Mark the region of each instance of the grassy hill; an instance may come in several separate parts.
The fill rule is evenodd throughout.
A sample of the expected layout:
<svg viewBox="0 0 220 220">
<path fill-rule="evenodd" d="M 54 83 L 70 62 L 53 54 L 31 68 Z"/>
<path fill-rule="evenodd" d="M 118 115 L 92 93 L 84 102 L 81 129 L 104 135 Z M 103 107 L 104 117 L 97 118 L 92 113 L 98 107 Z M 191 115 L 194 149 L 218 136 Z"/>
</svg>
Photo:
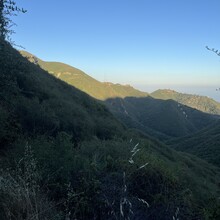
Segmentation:
<svg viewBox="0 0 220 220">
<path fill-rule="evenodd" d="M 8 44 L 0 41 L 1 48 L 0 55 L 0 147 L 0 213 L 1 219 L 104 219 L 161 219 L 166 220 L 174 218 L 185 219 L 217 219 L 219 215 L 219 198 L 220 169 L 213 166 L 191 155 L 176 152 L 160 142 L 148 138 L 136 132 L 130 131 L 120 124 L 106 108 L 106 107 L 84 93 L 49 74 L 23 57 Z"/>
<path fill-rule="evenodd" d="M 77 88 L 95 98 L 100 100 L 104 100 L 111 97 L 121 97 L 123 98 L 127 96 L 141 97 L 148 96 L 148 94 L 135 89 L 129 85 L 124 85 L 109 83 L 108 82 L 102 83 L 98 81 L 86 74 L 80 70 L 66 64 L 58 62 L 46 62 L 41 60 L 35 56 L 25 51 L 20 51 L 21 54 L 26 57 L 32 62 L 39 65 L 39 66 L 45 70 L 46 70 L 51 74 L 60 79 Z"/>
<path fill-rule="evenodd" d="M 107 83 L 102 83 L 89 76 L 83 72 L 75 68 L 65 64 L 57 62 L 46 62 L 29 53 L 24 51 L 19 52 L 30 61 L 35 64 L 46 70 L 52 75 L 83 91 L 99 100 L 106 100 L 104 103 L 105 103 L 112 113 L 130 128 L 136 128 L 148 134 L 156 137 L 162 140 L 172 137 L 177 137 L 184 136 L 203 128 L 213 122 L 215 119 L 210 116 L 198 112 L 188 108 L 181 104 L 169 101 L 164 101 L 156 99 L 152 99 L 148 94 L 137 90 L 130 86 L 123 86 L 119 84 Z M 169 90 L 159 90 L 151 95 L 157 98 L 161 97 L 166 100 L 169 95 L 169 99 L 177 99 L 179 93 Z M 124 98 L 124 100 L 117 99 L 113 101 L 108 100 L 111 98 Z M 210 100 L 208 99 L 204 102 L 209 104 Z M 137 97 L 142 98 L 137 101 Z M 136 97 L 132 99 L 127 97 Z M 188 112 L 188 116 L 186 113 L 186 108 Z M 183 99 L 187 100 L 188 96 Z M 194 104 L 196 105 L 197 101 Z"/>
<path fill-rule="evenodd" d="M 195 155 L 215 165 L 220 166 L 220 121 L 219 121 L 214 124 L 214 125 L 210 126 L 195 134 L 187 136 L 183 138 L 175 139 L 171 141 L 168 142 L 169 145 L 177 150 L 187 152 Z"/>
<path fill-rule="evenodd" d="M 171 99 L 176 101 L 182 104 L 182 105 L 186 105 L 192 108 L 194 108 L 201 111 L 212 114 L 220 114 L 220 103 L 219 103 L 212 99 L 208 97 L 204 96 L 195 95 L 179 93 L 173 90 L 165 89 L 163 90 L 158 90 L 150 94 L 153 98 L 165 100 Z"/>
<path fill-rule="evenodd" d="M 200 111 L 212 114 L 220 114 L 220 104 L 214 100 L 208 97 L 204 96 L 195 95 L 179 93 L 173 90 L 165 89 L 160 89 L 150 94 L 138 90 L 134 88 L 129 85 L 125 85 L 115 84 L 108 82 L 102 83 L 96 80 L 80 70 L 71 66 L 58 62 L 47 62 L 43 61 L 35 56 L 25 51 L 20 51 L 21 54 L 26 57 L 32 62 L 39 65 L 46 70 L 51 74 L 73 86 L 85 92 L 95 98 L 101 100 L 105 100 L 109 98 L 113 98 L 118 97 L 122 98 L 129 97 L 146 97 L 150 96 L 156 99 L 160 99 L 165 100 L 171 99 L 178 102 L 183 105 L 190 106 L 188 107 L 194 108 Z"/>
<path fill-rule="evenodd" d="M 115 99 L 110 99 L 106 100 L 106 104 L 113 114 L 129 127 L 139 129 L 162 140 L 167 139 L 174 137 L 179 137 L 187 135 L 196 132 L 212 123 L 216 121 L 216 118 L 209 114 L 201 112 L 197 110 L 180 104 L 172 100 L 160 100 L 149 97 L 142 98 L 129 97 L 122 99 L 119 98 Z"/>
</svg>

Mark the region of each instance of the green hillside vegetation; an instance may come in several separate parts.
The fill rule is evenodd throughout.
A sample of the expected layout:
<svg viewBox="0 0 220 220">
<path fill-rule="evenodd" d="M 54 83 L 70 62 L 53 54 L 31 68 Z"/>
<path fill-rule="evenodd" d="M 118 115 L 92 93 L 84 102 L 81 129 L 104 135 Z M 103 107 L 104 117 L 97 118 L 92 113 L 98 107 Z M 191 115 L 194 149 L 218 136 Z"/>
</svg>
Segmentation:
<svg viewBox="0 0 220 220">
<path fill-rule="evenodd" d="M 98 81 L 86 74 L 80 70 L 66 64 L 58 62 L 46 62 L 41 60 L 35 56 L 25 51 L 20 51 L 21 54 L 26 57 L 32 62 L 39 65 L 42 68 L 47 71 L 51 74 L 60 79 L 77 88 L 95 98 L 100 100 L 104 100 L 111 97 L 121 97 L 123 98 L 127 96 L 141 97 L 148 96 L 148 93 L 139 91 L 135 89 L 129 85 L 124 85 L 109 83 L 108 82 L 102 83 Z"/>
<path fill-rule="evenodd" d="M 108 82 L 102 83 L 96 80 L 78 69 L 60 62 L 47 62 L 43 61 L 35 56 L 25 51 L 20 51 L 21 54 L 26 57 L 32 62 L 39 65 L 50 73 L 58 78 L 79 89 L 85 92 L 95 98 L 101 100 L 105 100 L 109 98 L 120 97 L 120 98 L 131 97 L 148 97 L 150 96 L 156 99 L 168 100 L 171 99 L 183 105 L 185 105 L 203 112 L 220 115 L 220 103 L 217 102 L 209 97 L 189 94 L 179 93 L 173 90 L 167 89 L 160 89 L 150 94 L 138 90 L 128 85 L 115 84 Z"/>
<path fill-rule="evenodd" d="M 163 90 L 158 90 L 150 94 L 153 98 L 165 100 L 171 99 L 176 101 L 182 104 L 182 105 L 186 105 L 188 106 L 207 113 L 214 114 L 220 114 L 220 103 L 219 103 L 212 99 L 208 97 L 204 96 L 195 95 L 179 93 L 173 90 L 165 89 Z"/>
<path fill-rule="evenodd" d="M 120 120 L 129 127 L 132 128 L 138 129 L 147 134 L 163 140 L 175 137 L 179 137 L 190 134 L 199 130 L 216 120 L 210 116 L 188 108 L 181 104 L 170 101 L 164 101 L 156 99 L 152 99 L 148 94 L 137 90 L 130 86 L 123 86 L 119 84 L 107 83 L 102 83 L 89 76 L 83 72 L 75 68 L 65 64 L 57 62 L 46 62 L 25 51 L 20 51 L 21 54 L 33 63 L 48 71 L 52 75 L 85 92 L 96 99 L 103 100 L 112 113 Z M 176 99 L 178 93 L 170 90 L 159 90 L 152 94 L 157 98 L 161 94 L 163 99 L 166 99 L 166 94 L 171 94 L 170 99 Z M 209 104 L 211 100 L 200 97 L 205 99 L 205 103 Z M 123 100 L 116 99 L 118 98 L 126 98 Z M 116 98 L 115 100 L 108 100 L 111 98 Z M 142 98 L 137 101 L 137 97 Z M 132 99 L 127 97 L 136 97 Z"/>
<path fill-rule="evenodd" d="M 146 133 L 154 136 L 162 140 L 170 139 L 171 138 L 184 136 L 198 131 L 215 122 L 216 118 L 209 114 L 201 112 L 197 110 L 180 104 L 172 100 L 161 100 L 155 99 L 151 97 L 139 98 L 131 97 L 127 97 L 123 99 L 118 98 L 106 100 L 106 104 L 113 114 L 129 127 L 132 128 L 136 128 Z"/>
<path fill-rule="evenodd" d="M 175 151 L 157 141 L 153 141 L 138 133 L 130 131 L 118 122 L 104 105 L 100 104 L 93 98 L 53 76 L 27 60 L 4 41 L 0 41 L 0 147 L 0 215 L 2 220 L 9 219 L 15 220 L 28 219 L 121 219 L 219 219 L 219 198 L 220 169 L 213 166 L 193 156 Z"/>
<path fill-rule="evenodd" d="M 220 167 L 220 121 L 219 121 L 214 124 L 214 125 L 210 126 L 195 134 L 187 136 L 183 138 L 175 139 L 171 141 L 168 142 L 169 145 L 177 150 L 187 152 L 195 155 L 211 163 Z"/>
</svg>

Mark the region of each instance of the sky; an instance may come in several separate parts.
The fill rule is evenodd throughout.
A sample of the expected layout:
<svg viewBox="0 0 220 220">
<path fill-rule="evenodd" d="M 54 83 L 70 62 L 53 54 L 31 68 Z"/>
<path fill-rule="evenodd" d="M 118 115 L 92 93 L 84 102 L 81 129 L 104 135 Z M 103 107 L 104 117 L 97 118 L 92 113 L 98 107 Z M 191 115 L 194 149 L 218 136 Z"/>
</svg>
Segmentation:
<svg viewBox="0 0 220 220">
<path fill-rule="evenodd" d="M 60 1 L 48 0 L 17 0 L 17 5 L 26 9 L 27 13 L 19 15 L 13 18 L 17 25 L 14 29 L 16 33 L 11 37 L 17 44 L 21 45 L 29 52 L 46 61 L 58 61 L 66 63 L 80 69 L 100 81 L 107 81 L 115 83 L 129 84 L 144 91 L 148 91 L 159 88 L 170 88 L 186 92 L 190 91 L 201 94 L 201 88 L 210 88 L 210 95 L 207 91 L 207 96 L 211 95 L 220 100 L 220 93 L 216 94 L 215 88 L 220 86 L 220 57 L 209 51 L 205 47 L 220 49 L 220 0 L 214 0 L 64 0 Z"/>
</svg>

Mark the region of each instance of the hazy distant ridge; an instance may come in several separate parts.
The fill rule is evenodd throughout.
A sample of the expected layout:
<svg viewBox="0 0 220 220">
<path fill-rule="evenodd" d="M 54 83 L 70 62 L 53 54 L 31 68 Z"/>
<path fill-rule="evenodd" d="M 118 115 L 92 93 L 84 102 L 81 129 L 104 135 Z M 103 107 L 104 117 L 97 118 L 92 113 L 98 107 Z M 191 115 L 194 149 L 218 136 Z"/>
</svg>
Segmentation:
<svg viewBox="0 0 220 220">
<path fill-rule="evenodd" d="M 153 98 L 165 100 L 171 99 L 176 101 L 180 103 L 204 112 L 212 114 L 220 114 L 220 103 L 219 103 L 214 100 L 210 98 L 205 96 L 193 95 L 189 94 L 179 93 L 173 90 L 167 89 L 165 89 L 163 90 L 160 89 L 150 94 Z"/>
</svg>

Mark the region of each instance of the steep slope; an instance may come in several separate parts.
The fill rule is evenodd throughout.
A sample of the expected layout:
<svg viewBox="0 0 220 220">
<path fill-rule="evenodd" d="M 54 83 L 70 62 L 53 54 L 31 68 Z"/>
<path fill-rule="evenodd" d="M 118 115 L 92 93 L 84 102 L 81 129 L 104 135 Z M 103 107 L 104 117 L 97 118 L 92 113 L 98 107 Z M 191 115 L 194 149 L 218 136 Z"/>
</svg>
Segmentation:
<svg viewBox="0 0 220 220">
<path fill-rule="evenodd" d="M 39 65 L 46 70 L 51 74 L 73 86 L 100 100 L 105 100 L 109 98 L 113 98 L 118 97 L 122 98 L 129 97 L 146 97 L 150 96 L 154 98 L 159 99 L 166 100 L 171 99 L 176 101 L 183 105 L 190 106 L 188 107 L 194 108 L 200 111 L 212 114 L 220 114 L 220 104 L 214 100 L 208 97 L 188 94 L 179 93 L 173 90 L 166 89 L 162 90 L 158 90 L 150 94 L 138 90 L 134 88 L 129 85 L 124 85 L 109 83 L 111 82 L 102 83 L 96 80 L 78 69 L 60 62 L 47 62 L 43 61 L 35 56 L 25 51 L 20 51 L 21 54 L 26 57 L 32 62 Z"/>
<path fill-rule="evenodd" d="M 73 86 L 85 92 L 95 98 L 102 100 L 113 97 L 123 97 L 121 98 L 128 96 L 141 97 L 148 96 L 148 94 L 135 89 L 129 85 L 125 85 L 125 86 L 119 84 L 107 83 L 102 83 L 98 81 L 86 74 L 80 70 L 66 64 L 58 62 L 46 62 L 41 60 L 35 56 L 25 51 L 20 51 L 21 54 L 25 57 L 26 57 L 32 62 L 39 65 L 42 68 L 47 71 L 51 74 Z"/>
<path fill-rule="evenodd" d="M 204 96 L 195 95 L 179 93 L 173 90 L 165 89 L 163 90 L 158 90 L 150 94 L 153 98 L 165 100 L 171 99 L 176 101 L 184 105 L 186 105 L 192 108 L 194 108 L 201 111 L 212 114 L 220 114 L 220 103 L 219 103 L 212 99 L 208 97 Z"/>
<path fill-rule="evenodd" d="M 17 128 L 20 133 L 34 133 L 35 135 L 47 133 L 49 135 L 55 135 L 63 130 L 72 134 L 75 143 L 77 144 L 79 140 L 86 139 L 95 136 L 104 139 L 111 136 L 115 136 L 122 127 L 108 111 L 104 105 L 99 104 L 85 93 L 82 92 L 73 87 L 67 86 L 66 83 L 59 80 L 52 76 L 47 74 L 36 65 L 32 65 L 25 59 L 21 59 L 18 53 L 11 58 L 9 53 L 7 60 L 1 63 L 3 67 L 7 65 L 7 62 L 14 62 L 10 59 L 15 59 L 15 64 L 11 65 L 11 69 L 7 66 L 9 68 L 1 70 L 1 82 L 2 86 L 1 93 L 1 97 L 7 97 L 7 100 L 1 100 L 2 111 L 5 112 L 2 121 L 4 120 Z M 12 140 L 7 140 L 7 137 L 3 136 L 0 143 L 9 142 Z M 6 133 L 11 131 L 2 128 Z M 16 117 L 11 117 L 11 115 L 16 115 Z"/>
<path fill-rule="evenodd" d="M 187 137 L 172 140 L 167 143 L 168 144 L 173 148 L 177 150 L 187 152 L 195 155 L 201 158 L 206 160 L 211 163 L 215 165 L 220 166 L 220 120 L 213 125 L 208 127 L 197 133 L 193 135 L 185 136 Z"/>
<path fill-rule="evenodd" d="M 0 56 L 0 139 L 1 146 L 0 163 L 0 213 L 1 219 L 88 219 L 143 219 L 161 219 L 166 220 L 174 218 L 187 219 L 207 219 L 207 215 L 211 219 L 218 219 L 218 204 L 220 176 L 219 169 L 195 157 L 175 151 L 157 141 L 149 139 L 142 135 L 128 131 L 119 123 L 105 107 L 84 93 L 57 79 L 19 55 L 14 49 L 4 42 L 0 42 L 1 47 Z"/>
<path fill-rule="evenodd" d="M 131 128 L 137 128 L 146 133 L 154 136 L 162 140 L 172 137 L 178 137 L 186 135 L 192 132 L 195 132 L 213 122 L 215 119 L 210 116 L 206 115 L 185 107 L 181 104 L 169 101 L 167 102 L 160 100 L 150 98 L 147 93 L 141 92 L 130 86 L 123 86 L 119 84 L 107 83 L 102 83 L 94 79 L 83 72 L 75 68 L 65 64 L 56 62 L 45 62 L 30 53 L 24 51 L 20 51 L 21 54 L 33 63 L 50 72 L 49 73 L 75 87 L 100 100 L 106 100 L 105 103 L 115 116 L 124 122 L 128 126 Z M 111 101 L 107 99 L 117 97 L 123 98 L 128 97 L 148 97 L 145 99 L 131 99 L 112 101 L 117 104 L 110 103 Z M 177 95 L 174 91 L 161 92 L 159 91 L 152 94 L 157 97 L 161 94 L 167 94 L 171 93 L 170 98 L 176 99 Z M 189 118 L 184 109 L 188 109 L 190 116 Z M 164 100 L 168 96 L 161 95 Z M 129 110 L 124 111 L 124 107 Z M 129 111 L 129 117 L 127 113 L 126 111 Z"/>
<path fill-rule="evenodd" d="M 160 100 L 149 97 L 141 98 L 128 97 L 123 99 L 118 98 L 116 99 L 110 99 L 106 100 L 106 104 L 113 114 L 129 127 L 133 128 L 137 128 L 147 133 L 155 136 L 160 139 L 165 139 L 173 137 L 179 137 L 187 135 L 197 131 L 203 128 L 216 121 L 216 118 L 213 116 L 188 107 L 171 100 Z"/>
</svg>

